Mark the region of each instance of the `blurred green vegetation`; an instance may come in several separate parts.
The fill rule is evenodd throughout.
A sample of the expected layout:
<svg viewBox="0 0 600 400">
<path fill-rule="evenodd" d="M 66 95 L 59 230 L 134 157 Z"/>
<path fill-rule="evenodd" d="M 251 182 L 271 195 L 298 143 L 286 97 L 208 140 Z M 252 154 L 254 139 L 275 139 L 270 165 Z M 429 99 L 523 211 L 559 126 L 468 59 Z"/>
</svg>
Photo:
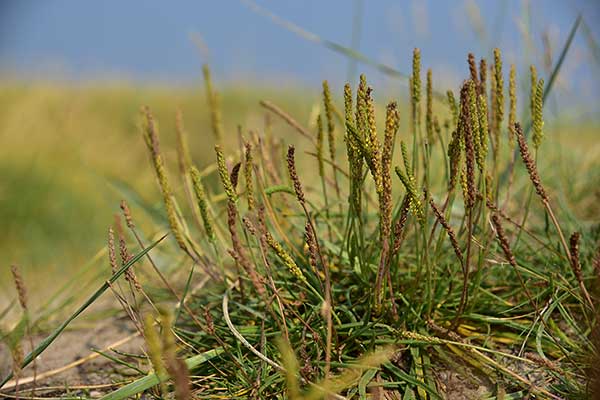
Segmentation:
<svg viewBox="0 0 600 400">
<path fill-rule="evenodd" d="M 0 105 L 0 219 L 3 233 L 0 248 L 3 266 L 0 270 L 0 302 L 12 297 L 13 287 L 8 275 L 11 262 L 21 265 L 34 301 L 53 292 L 57 284 L 66 280 L 105 246 L 106 232 L 123 196 L 114 182 L 122 182 L 138 193 L 144 201 L 162 211 L 160 199 L 137 122 L 140 106 L 148 104 L 159 122 L 163 150 L 166 155 L 171 173 L 175 178 L 175 110 L 182 109 L 193 160 L 201 169 L 213 161 L 213 141 L 203 87 L 199 84 L 192 88 L 138 87 L 122 84 L 68 85 L 38 83 L 25 85 L 4 82 L 1 86 Z M 559 197 L 563 208 L 584 221 L 597 222 L 600 209 L 600 146 L 598 125 L 588 122 L 559 120 L 546 126 L 547 139 L 541 150 L 540 161 L 546 183 Z M 259 100 L 268 99 L 279 105 L 302 124 L 310 127 L 320 100 L 320 88 L 300 89 L 261 89 L 236 86 L 221 90 L 221 103 L 228 146 L 238 146 L 238 125 L 246 135 L 248 129 L 265 129 L 265 110 L 259 106 Z M 274 134 L 289 143 L 303 140 L 276 117 L 272 116 Z M 341 108 L 341 88 L 332 88 L 337 104 Z M 405 127 L 408 110 L 402 108 L 401 117 Z M 173 178 L 176 191 L 181 190 L 179 182 Z"/>
<path fill-rule="evenodd" d="M 162 143 L 174 177 L 174 183 L 179 186 L 175 178 L 175 112 L 178 107 L 182 110 L 194 161 L 202 168 L 214 160 L 213 141 L 203 87 L 183 88 L 141 88 L 122 84 L 80 86 L 41 84 L 23 85 L 3 83 L 0 97 L 0 218 L 3 233 L 0 248 L 3 266 L 0 270 L 0 303 L 12 296 L 13 289 L 9 274 L 10 263 L 16 263 L 23 267 L 26 281 L 34 298 L 52 293 L 58 283 L 63 282 L 105 246 L 106 232 L 119 208 L 122 186 L 116 186 L 114 182 L 122 182 L 138 193 L 151 204 L 160 209 L 158 193 L 142 137 L 137 127 L 140 106 L 149 105 L 160 124 Z M 259 100 L 267 98 L 294 112 L 304 124 L 310 111 L 310 96 L 300 90 L 259 90 L 238 87 L 222 91 L 221 97 L 228 142 L 237 144 L 238 126 L 260 128 L 264 127 L 264 110 L 260 110 Z M 274 120 L 274 126 L 286 135 L 291 131 L 283 124 Z"/>
</svg>

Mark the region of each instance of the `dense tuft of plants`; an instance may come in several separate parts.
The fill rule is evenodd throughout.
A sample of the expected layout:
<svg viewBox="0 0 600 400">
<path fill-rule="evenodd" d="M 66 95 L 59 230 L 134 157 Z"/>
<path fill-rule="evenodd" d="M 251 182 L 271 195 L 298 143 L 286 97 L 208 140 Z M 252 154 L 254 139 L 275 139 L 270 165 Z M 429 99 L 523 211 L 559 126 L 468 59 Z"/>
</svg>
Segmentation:
<svg viewBox="0 0 600 400">
<path fill-rule="evenodd" d="M 161 192 L 171 241 L 179 250 L 166 252 L 166 242 L 150 252 L 126 202 L 122 206 L 129 233 L 118 227 L 110 231 L 109 250 L 114 282 L 121 273 L 129 283 L 121 300 L 147 342 L 149 374 L 105 397 L 115 399 L 147 391 L 154 395 L 181 398 L 366 398 L 368 394 L 399 398 L 436 399 L 475 393 L 486 398 L 584 398 L 590 394 L 586 378 L 596 349 L 592 342 L 598 299 L 596 269 L 600 264 L 600 256 L 595 251 L 599 233 L 562 218 L 536 166 L 544 155 L 543 101 L 545 85 L 532 66 L 523 123 L 517 115 L 516 69 L 511 65 L 507 78 L 499 49 L 490 65 L 469 53 L 467 78 L 456 92 L 438 93 L 430 69 L 422 76 L 419 49 L 415 49 L 409 87 L 410 108 L 405 117 L 394 100 L 378 113 L 373 91 L 363 74 L 355 90 L 348 83 L 339 97 L 323 82 L 323 102 L 314 124 L 308 129 L 271 102 L 261 103 L 270 115 L 283 119 L 307 141 L 308 151 L 298 153 L 293 145 L 283 149 L 267 124 L 262 132 L 239 130 L 238 147 L 226 146 L 219 103 L 208 68 L 204 68 L 215 146 L 215 161 L 198 166 L 189 154 L 182 114 L 176 116 L 178 180 L 167 169 L 156 120 L 148 108 L 142 109 L 142 130 Z M 131 264 L 140 259 L 134 270 L 158 274 L 160 287 L 140 284 Z M 184 279 L 160 271 L 163 264 L 192 266 Z M 133 258 L 126 249 L 129 235 L 144 252 Z M 408 119 L 408 130 L 400 129 L 402 117 Z"/>
</svg>

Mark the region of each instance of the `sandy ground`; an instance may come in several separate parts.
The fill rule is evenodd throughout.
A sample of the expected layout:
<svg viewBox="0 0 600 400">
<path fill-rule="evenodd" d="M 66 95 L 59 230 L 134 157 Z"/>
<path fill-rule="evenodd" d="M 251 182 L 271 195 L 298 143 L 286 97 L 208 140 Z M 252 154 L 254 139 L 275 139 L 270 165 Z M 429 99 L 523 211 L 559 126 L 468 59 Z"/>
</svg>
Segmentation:
<svg viewBox="0 0 600 400">
<path fill-rule="evenodd" d="M 120 344 L 115 349 L 129 353 L 141 354 L 143 342 L 132 326 L 131 321 L 111 317 L 103 321 L 96 322 L 90 327 L 66 331 L 61 334 L 36 360 L 37 375 L 40 376 L 45 373 L 64 367 L 85 357 L 95 354 L 91 349 L 99 349 L 109 354 L 116 355 L 109 350 L 104 351 L 105 348 L 125 339 L 129 339 L 124 343 Z M 57 374 L 37 380 L 37 388 L 50 387 L 61 387 L 64 394 L 64 388 L 75 386 L 100 385 L 113 383 L 111 379 L 114 363 L 102 356 L 98 356 L 81 364 L 67 369 Z M 0 343 L 0 372 L 3 377 L 11 370 L 11 357 L 6 345 Z M 33 375 L 33 370 L 30 365 L 23 371 L 22 382 Z M 4 388 L 0 389 L 1 392 L 10 393 L 12 385 L 10 381 Z M 34 344 L 39 343 L 45 336 L 34 337 Z M 29 343 L 23 343 L 24 350 L 30 351 Z M 132 357 L 128 362 L 137 365 L 136 360 Z M 119 366 L 121 372 L 128 369 Z M 22 387 L 31 388 L 31 384 Z"/>
</svg>

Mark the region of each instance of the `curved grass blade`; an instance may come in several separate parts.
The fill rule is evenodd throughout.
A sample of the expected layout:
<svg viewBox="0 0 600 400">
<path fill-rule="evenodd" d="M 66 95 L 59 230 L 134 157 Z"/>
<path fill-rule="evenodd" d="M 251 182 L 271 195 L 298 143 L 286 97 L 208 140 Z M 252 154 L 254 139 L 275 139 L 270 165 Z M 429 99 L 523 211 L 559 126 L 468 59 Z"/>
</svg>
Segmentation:
<svg viewBox="0 0 600 400">
<path fill-rule="evenodd" d="M 168 234 L 167 233 L 135 256 L 113 275 L 80 307 L 33 350 L 26 356 L 20 368 L 24 368 L 30 363 L 48 347 L 62 332 L 71 322 L 93 303 L 108 289 L 110 284 L 114 283 L 128 268 L 134 264 L 165 238 Z M 13 376 L 12 371 L 3 380 L 0 384 L 0 388 L 6 384 Z"/>
<path fill-rule="evenodd" d="M 321 37 L 300 27 L 260 6 L 251 0 L 239 0 L 246 5 L 254 12 L 271 20 L 271 21 L 287 30 L 292 32 L 304 39 L 321 45 L 333 51 L 360 62 L 373 67 L 385 75 L 397 79 L 401 80 L 404 84 L 408 85 L 409 75 L 385 64 L 377 62 L 360 52 Z M 442 102 L 446 102 L 446 95 L 438 91 L 434 91 L 435 97 Z"/>
<path fill-rule="evenodd" d="M 265 188 L 264 192 L 265 194 L 270 196 L 276 193 L 284 193 L 295 194 L 295 193 L 294 189 L 289 186 L 285 185 L 274 185 L 276 186 L 272 186 Z"/>
<path fill-rule="evenodd" d="M 118 400 L 128 398 L 144 391 L 168 379 L 168 376 L 164 375 L 159 376 L 154 373 L 150 374 L 116 390 L 117 391 L 112 392 L 101 398 L 101 400 Z M 221 354 L 224 351 L 222 347 L 219 347 L 184 360 L 188 369 L 191 370 L 195 368 L 201 364 L 214 358 Z"/>
</svg>

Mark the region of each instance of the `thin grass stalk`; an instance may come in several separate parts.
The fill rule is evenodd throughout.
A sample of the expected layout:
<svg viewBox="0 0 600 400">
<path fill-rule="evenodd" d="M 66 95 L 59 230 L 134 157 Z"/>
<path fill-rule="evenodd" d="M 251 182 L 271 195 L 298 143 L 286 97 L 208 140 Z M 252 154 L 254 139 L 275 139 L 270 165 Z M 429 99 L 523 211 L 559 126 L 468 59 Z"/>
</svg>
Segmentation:
<svg viewBox="0 0 600 400">
<path fill-rule="evenodd" d="M 317 129 L 317 145 L 316 152 L 317 150 L 318 171 L 321 183 L 325 209 L 325 215 L 326 221 L 330 221 L 330 213 L 329 198 L 327 192 L 327 188 L 325 172 L 324 165 L 324 134 L 323 123 L 322 119 L 321 114 L 319 114 L 316 121 Z M 330 225 L 328 222 L 328 237 L 331 242 L 332 236 Z"/>
<path fill-rule="evenodd" d="M 298 132 L 314 144 L 315 140 L 312 134 L 292 117 L 276 105 L 269 101 L 262 100 L 258 103 L 263 107 L 277 115 Z"/>
<path fill-rule="evenodd" d="M 146 254 L 146 257 L 150 263 L 153 269 L 165 286 L 175 298 L 180 306 L 183 307 L 193 321 L 202 329 L 202 324 L 197 319 L 194 312 L 189 307 L 177 293 L 173 286 L 169 282 L 156 264 L 150 254 Z M 146 248 L 140 236 L 135 227 L 130 209 L 127 203 L 123 199 L 121 202 L 121 208 L 129 229 L 131 230 L 141 250 L 143 252 Z M 109 243 L 109 250 L 110 248 L 110 241 Z"/>
<path fill-rule="evenodd" d="M 460 302 L 457 311 L 453 324 L 453 328 L 457 326 L 459 319 L 463 312 L 468 302 L 468 290 L 470 269 L 471 257 L 471 250 L 473 231 L 473 216 L 475 201 L 475 157 L 474 134 L 472 122 L 477 119 L 470 115 L 472 108 L 469 93 L 473 94 L 474 86 L 474 81 L 467 81 L 461 90 L 461 109 L 460 122 L 464 128 L 464 134 L 466 170 L 466 190 L 465 207 L 467 214 L 467 238 L 466 251 L 463 273 L 463 282 Z"/>
<path fill-rule="evenodd" d="M 573 272 L 577 280 L 580 289 L 584 297 L 590 306 L 592 310 L 596 308 L 593 301 L 587 290 L 585 285 L 581 266 L 579 250 L 579 243 L 581 235 L 579 232 L 574 232 L 570 238 L 570 243 L 571 265 Z"/>
<path fill-rule="evenodd" d="M 207 102 L 210 114 L 211 125 L 214 137 L 217 144 L 223 143 L 223 125 L 220 104 L 219 95 L 214 89 L 209 66 L 205 63 L 202 68 L 205 83 Z"/>
<path fill-rule="evenodd" d="M 150 152 L 163 197 L 164 202 L 171 231 L 177 243 L 182 250 L 188 251 L 181 226 L 176 215 L 175 205 L 174 204 L 171 191 L 159 145 L 158 136 L 158 129 L 149 108 L 145 107 L 141 110 L 145 117 L 144 135 Z"/>
<path fill-rule="evenodd" d="M 561 243 L 565 252 L 567 259 L 571 259 L 570 249 L 566 241 L 561 228 L 555 215 L 550 205 L 549 199 L 543 187 L 534 161 L 530 154 L 528 146 L 521 127 L 520 123 L 516 123 L 514 128 L 517 136 L 521 157 L 526 167 L 531 181 L 547 212 L 559 235 Z"/>
<path fill-rule="evenodd" d="M 329 87 L 328 81 L 324 80 L 323 83 L 323 98 L 325 114 L 327 122 L 327 133 L 329 154 L 332 166 L 333 181 L 337 198 L 340 200 L 340 190 L 337 171 L 335 167 L 336 159 L 335 125 L 333 115 L 334 108 Z"/>
<path fill-rule="evenodd" d="M 307 221 L 311 226 L 312 231 L 314 235 L 316 248 L 318 254 L 322 265 L 325 277 L 325 297 L 322 312 L 327 324 L 327 334 L 325 360 L 325 378 L 329 376 L 331 365 L 331 356 L 333 332 L 332 310 L 333 306 L 332 301 L 333 300 L 330 274 L 329 267 L 324 258 L 319 242 L 314 224 L 306 205 L 305 196 L 296 170 L 295 155 L 295 147 L 290 145 L 288 148 L 287 159 L 288 172 L 293 184 L 297 199 L 304 211 Z"/>
<path fill-rule="evenodd" d="M 249 277 L 252 284 L 260 297 L 265 297 L 266 290 L 253 264 L 249 260 L 247 256 L 246 250 L 242 244 L 237 231 L 237 226 L 236 222 L 238 217 L 238 213 L 234 203 L 230 200 L 227 205 L 227 223 L 231 237 L 232 249 L 229 253 L 235 261 L 246 273 Z"/>
</svg>

